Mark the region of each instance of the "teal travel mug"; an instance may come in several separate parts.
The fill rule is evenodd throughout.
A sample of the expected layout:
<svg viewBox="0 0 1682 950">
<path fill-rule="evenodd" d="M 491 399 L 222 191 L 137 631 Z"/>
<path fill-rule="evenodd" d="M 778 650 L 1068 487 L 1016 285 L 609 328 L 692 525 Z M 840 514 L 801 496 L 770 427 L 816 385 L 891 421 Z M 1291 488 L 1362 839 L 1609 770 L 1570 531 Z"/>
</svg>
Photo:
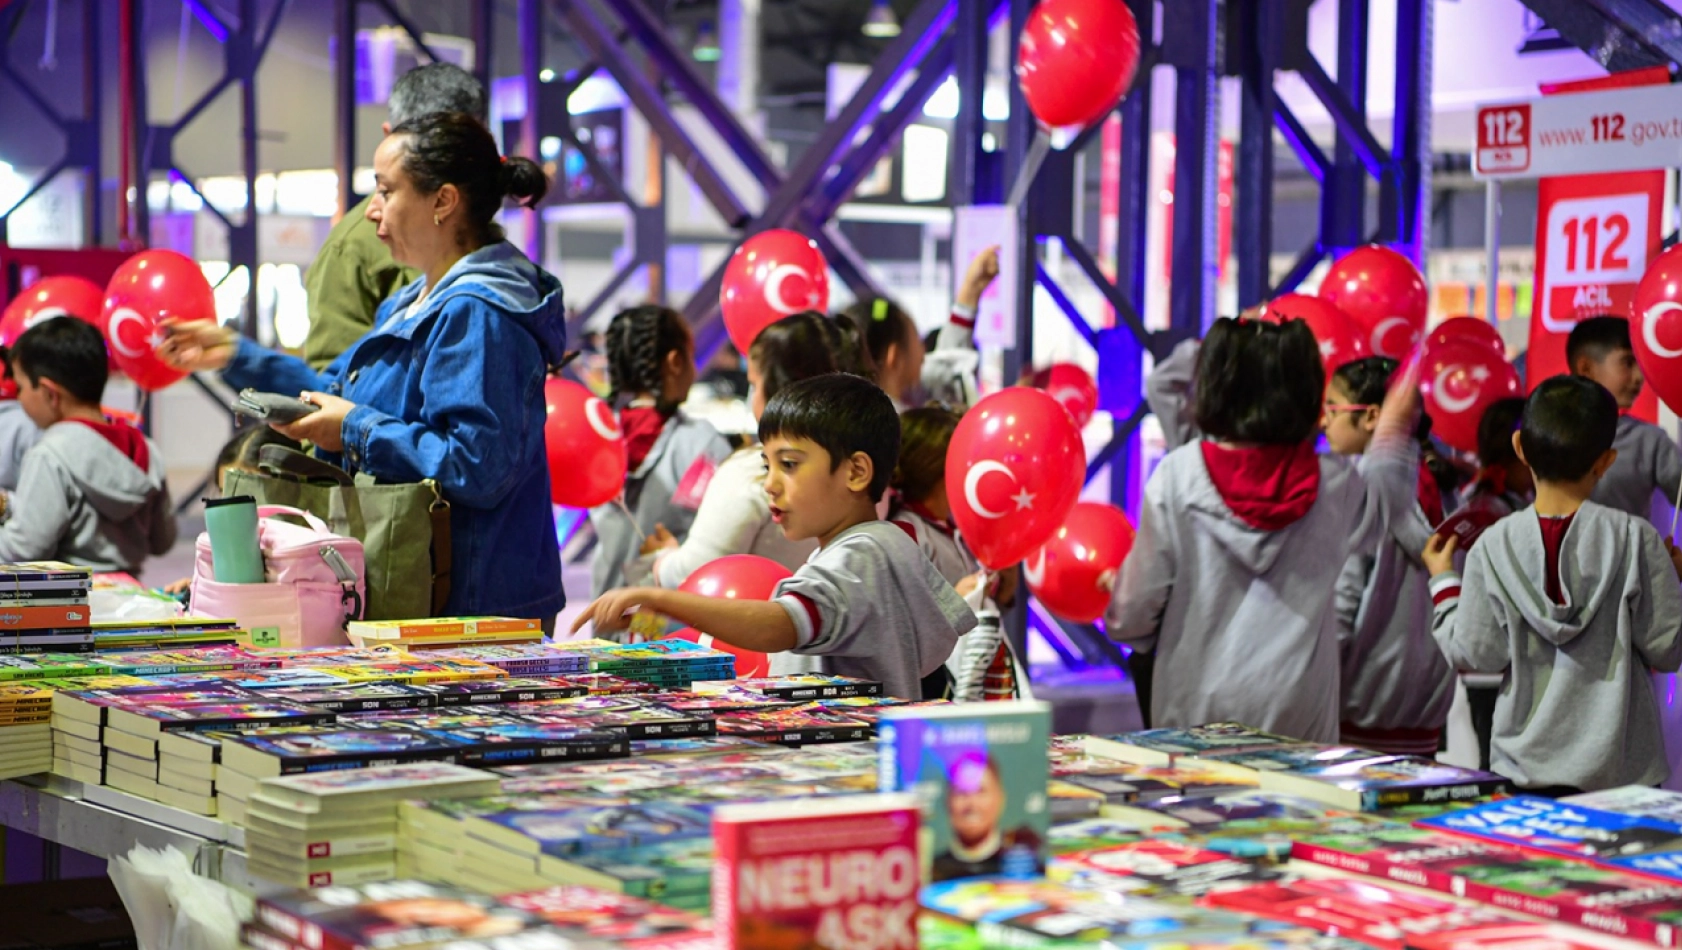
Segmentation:
<svg viewBox="0 0 1682 950">
<path fill-rule="evenodd" d="M 226 498 L 205 500 L 206 529 L 209 536 L 213 563 L 213 577 L 218 583 L 264 583 L 265 572 L 258 534 L 257 502 L 250 496 L 234 496 Z"/>
</svg>

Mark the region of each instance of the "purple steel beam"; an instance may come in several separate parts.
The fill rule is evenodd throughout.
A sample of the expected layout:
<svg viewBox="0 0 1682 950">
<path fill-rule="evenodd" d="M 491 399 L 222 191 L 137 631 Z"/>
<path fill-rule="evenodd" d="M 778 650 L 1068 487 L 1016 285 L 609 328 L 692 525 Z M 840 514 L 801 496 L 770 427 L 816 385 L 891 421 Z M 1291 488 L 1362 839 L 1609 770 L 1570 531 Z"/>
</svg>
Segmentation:
<svg viewBox="0 0 1682 950">
<path fill-rule="evenodd" d="M 1092 348 L 1097 349 L 1097 333 L 1087 322 L 1070 299 L 1047 270 L 1042 262 L 1035 261 L 1035 280 L 1045 290 L 1069 321 L 1071 325 Z"/>
<path fill-rule="evenodd" d="M 604 66 L 660 137 L 663 147 L 677 158 L 709 201 L 731 227 L 740 227 L 750 219 L 751 213 L 730 187 L 707 161 L 698 146 L 672 114 L 659 89 L 631 60 L 587 3 L 576 0 L 555 0 L 558 8 L 579 42 Z"/>
<path fill-rule="evenodd" d="M 1269 295 L 1270 298 L 1292 291 L 1300 284 L 1325 256 L 1326 251 L 1322 242 L 1318 238 L 1309 247 L 1305 248 L 1291 268 Z"/>
<path fill-rule="evenodd" d="M 222 21 L 219 17 L 199 0 L 182 0 L 202 26 L 220 43 L 226 43 L 230 31 L 228 25 Z"/>
<path fill-rule="evenodd" d="M 1317 61 L 1311 57 L 1299 73 L 1327 109 L 1341 134 L 1346 137 L 1355 154 L 1370 175 L 1382 181 L 1388 162 L 1388 155 L 1369 130 L 1358 112 Z"/>
<path fill-rule="evenodd" d="M 1323 184 L 1330 164 L 1329 160 L 1285 102 L 1276 98 L 1274 112 L 1275 124 L 1304 167 L 1318 182 Z"/>
<path fill-rule="evenodd" d="M 439 58 L 424 41 L 422 34 L 411 22 L 396 9 L 395 5 L 388 0 L 371 0 L 378 5 L 395 24 L 407 34 L 418 50 L 433 62 L 440 62 Z"/>
</svg>

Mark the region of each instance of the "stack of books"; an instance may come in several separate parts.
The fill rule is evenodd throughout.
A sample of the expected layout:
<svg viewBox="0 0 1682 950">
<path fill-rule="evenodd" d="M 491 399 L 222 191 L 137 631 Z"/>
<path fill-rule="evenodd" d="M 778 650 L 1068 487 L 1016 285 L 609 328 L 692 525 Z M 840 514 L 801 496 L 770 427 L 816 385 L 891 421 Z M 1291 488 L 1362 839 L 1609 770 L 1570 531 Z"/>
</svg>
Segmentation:
<svg viewBox="0 0 1682 950">
<path fill-rule="evenodd" d="M 566 644 L 569 649 L 583 649 L 590 660 L 590 670 L 641 681 L 663 689 L 689 689 L 698 681 L 729 680 L 735 677 L 735 655 L 715 650 L 685 640 L 666 639 L 633 644 L 609 644 L 593 641 Z"/>
<path fill-rule="evenodd" d="M 630 950 L 718 950 L 712 927 L 705 917 L 645 900 L 586 887 L 564 886 L 540 891 L 511 894 L 501 898 L 501 904 L 534 914 L 567 937 L 582 941 L 599 941 Z"/>
<path fill-rule="evenodd" d="M 271 881 L 294 887 L 340 886 L 387 880 L 396 875 L 398 840 L 398 802 L 492 795 L 499 789 L 497 779 L 487 773 L 446 763 L 411 763 L 384 767 L 290 776 L 262 781 L 252 793 L 245 814 L 248 866 L 252 873 Z"/>
<path fill-rule="evenodd" d="M 95 621 L 92 626 L 96 648 L 102 650 L 165 650 L 185 647 L 230 646 L 238 644 L 246 635 L 236 621 L 188 617 L 169 620 L 141 621 Z"/>
<path fill-rule="evenodd" d="M 590 659 L 582 652 L 566 650 L 544 643 L 517 643 L 484 645 L 426 650 L 428 658 L 445 658 L 477 662 L 502 669 L 511 677 L 560 676 L 588 672 Z"/>
<path fill-rule="evenodd" d="M 17 654 L 45 652 L 84 653 L 95 649 L 89 602 L 92 571 L 59 562 L 32 562 L 0 565 L 0 652 Z"/>
<path fill-rule="evenodd" d="M 536 643 L 543 639 L 540 621 L 490 617 L 486 618 L 445 618 L 392 621 L 353 621 L 347 625 L 347 636 L 352 643 L 360 647 L 391 646 L 421 649 L 444 649 L 469 645 Z"/>
<path fill-rule="evenodd" d="M 0 684 L 0 779 L 51 771 L 54 761 L 54 753 L 50 723 L 52 690 L 27 683 Z"/>
<path fill-rule="evenodd" d="M 472 938 L 496 938 L 495 947 L 564 950 L 575 945 L 556 934 L 552 940 L 522 939 L 528 929 L 542 926 L 536 916 L 502 905 L 494 898 L 456 888 L 416 881 L 390 881 L 361 885 L 336 886 L 328 893 L 298 892 L 265 897 L 257 902 L 254 919 L 241 928 L 241 942 L 254 950 L 401 950 L 438 947 L 471 948 L 490 946 Z"/>
</svg>

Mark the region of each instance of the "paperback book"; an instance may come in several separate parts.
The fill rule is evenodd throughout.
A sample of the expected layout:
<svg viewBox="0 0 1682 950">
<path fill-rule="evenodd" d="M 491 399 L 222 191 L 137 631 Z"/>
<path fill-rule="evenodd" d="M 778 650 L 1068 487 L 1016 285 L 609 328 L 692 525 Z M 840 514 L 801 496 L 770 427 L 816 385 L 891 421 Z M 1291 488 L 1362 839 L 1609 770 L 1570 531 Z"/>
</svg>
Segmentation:
<svg viewBox="0 0 1682 950">
<path fill-rule="evenodd" d="M 286 686 L 261 689 L 262 695 L 267 698 L 296 703 L 340 713 L 353 713 L 373 711 L 426 709 L 438 704 L 436 696 L 419 688 L 393 683 L 361 683 L 357 684 L 313 686 Z"/>
<path fill-rule="evenodd" d="M 173 731 L 242 731 L 280 724 L 324 724 L 336 721 L 337 715 L 333 711 L 278 701 L 253 701 L 249 702 L 210 702 L 176 706 L 163 705 L 117 706 L 107 709 L 107 723 L 110 727 L 139 736 L 155 738 L 162 733 Z"/>
<path fill-rule="evenodd" d="M 942 916 L 974 925 L 983 947 L 1128 948 L 1152 944 L 1178 947 L 1238 944 L 1255 947 L 1253 932 L 1265 926 L 1233 913 L 1195 906 L 1179 906 L 1149 899 L 1111 895 L 1038 880 L 979 878 L 936 882 L 923 890 L 923 908 Z"/>
<path fill-rule="evenodd" d="M 538 891 L 510 895 L 500 898 L 504 904 L 540 917 L 550 926 L 570 937 L 607 941 L 629 950 L 659 950 L 670 945 L 673 940 L 704 940 L 711 946 L 712 927 L 705 918 L 697 914 L 619 893 L 578 886 L 561 886 Z"/>
<path fill-rule="evenodd" d="M 1418 935 L 1447 932 L 1473 926 L 1523 923 L 1523 918 L 1489 907 L 1465 907 L 1454 902 L 1358 880 L 1333 878 L 1258 885 L 1243 889 L 1216 891 L 1201 899 L 1207 905 L 1251 914 L 1353 939 L 1379 950 L 1405 950 Z"/>
<path fill-rule="evenodd" d="M 1301 741 L 1269 733 L 1236 723 L 1222 722 L 1187 728 L 1152 729 L 1109 736 L 1086 736 L 1085 749 L 1091 754 L 1150 766 L 1164 766 L 1183 756 L 1201 756 L 1221 752 L 1252 751 L 1261 749 L 1301 745 Z"/>
<path fill-rule="evenodd" d="M 547 879 L 583 885 L 660 902 L 691 911 L 710 910 L 715 853 L 714 843 L 710 836 L 676 840 L 647 846 L 566 856 L 542 855 L 539 860 L 540 873 Z"/>
<path fill-rule="evenodd" d="M 438 945 L 461 939 L 481 939 L 514 934 L 538 923 L 534 915 L 500 904 L 496 899 L 456 888 L 415 881 L 386 881 L 355 886 L 339 886 L 322 893 L 294 893 L 262 898 L 257 902 L 255 922 L 261 929 L 306 950 L 374 950 L 378 948 Z"/>
<path fill-rule="evenodd" d="M 997 702 L 890 710 L 879 723 L 879 788 L 884 792 L 915 792 L 923 806 L 923 855 L 934 880 L 993 875 L 1015 878 L 1035 878 L 1044 872 L 1049 821 L 1047 747 L 1050 730 L 1050 705 L 1031 702 Z"/>
<path fill-rule="evenodd" d="M 481 681 L 464 681 L 412 687 L 430 694 L 440 708 L 482 704 L 510 704 L 587 696 L 587 691 L 584 687 L 559 680 L 549 680 L 516 677 L 504 679 Z"/>
<path fill-rule="evenodd" d="M 719 943 L 724 950 L 779 950 L 786 947 L 853 947 L 880 950 L 918 950 L 919 805 L 909 793 L 720 806 L 713 815 L 716 856 L 712 914 Z"/>
<path fill-rule="evenodd" d="M 739 679 L 729 683 L 707 683 L 697 688 L 697 692 L 712 693 L 725 691 L 733 687 L 750 690 L 766 696 L 793 701 L 808 701 L 837 698 L 864 697 L 877 697 L 881 695 L 881 683 L 853 678 L 815 673 L 772 677 Z"/>
<path fill-rule="evenodd" d="M 1053 859 L 1047 872 L 1051 880 L 1097 890 L 1110 890 L 1160 899 L 1201 897 L 1215 891 L 1240 888 L 1279 881 L 1285 876 L 1281 870 L 1190 844 L 1158 840 L 1145 840 L 1118 846 L 1067 853 Z"/>
<path fill-rule="evenodd" d="M 391 804 L 404 800 L 423 800 L 440 797 L 482 797 L 496 794 L 501 788 L 496 776 L 477 770 L 447 763 L 411 763 L 361 769 L 297 775 L 265 780 L 261 783 L 256 794 L 281 809 L 314 814 L 342 809 Z"/>
<path fill-rule="evenodd" d="M 1420 826 L 1553 855 L 1587 861 L 1672 879 L 1682 879 L 1682 839 L 1682 826 L 1663 820 L 1598 810 L 1570 803 L 1531 796 L 1521 796 L 1497 801 L 1419 821 Z"/>
<path fill-rule="evenodd" d="M 494 843 L 497 848 L 526 853 L 565 856 L 574 854 L 630 848 L 686 838 L 706 837 L 711 834 L 711 813 L 704 807 L 654 802 L 620 806 L 532 811 L 513 803 L 506 811 L 470 817 L 463 823 L 469 837 Z"/>
<path fill-rule="evenodd" d="M 1322 801 L 1345 810 L 1369 812 L 1404 805 L 1473 800 L 1507 792 L 1512 788 L 1506 779 L 1492 773 L 1442 764 L 1410 755 L 1305 766 L 1288 771 L 1263 771 L 1259 773 L 1260 788 Z"/>
<path fill-rule="evenodd" d="M 221 746 L 221 764 L 224 769 L 259 778 L 314 772 L 364 768 L 422 761 L 455 762 L 461 758 L 460 743 L 424 733 L 398 729 L 366 729 L 344 727 L 331 730 L 286 735 L 234 735 L 223 738 Z"/>
<path fill-rule="evenodd" d="M 722 735 L 792 746 L 859 741 L 869 739 L 873 730 L 869 723 L 848 715 L 814 706 L 739 712 L 718 715 L 717 730 Z"/>
<path fill-rule="evenodd" d="M 536 761 L 618 758 L 629 755 L 628 739 L 622 733 L 608 729 L 587 728 L 574 719 L 551 723 L 506 723 L 475 727 L 428 730 L 417 734 L 440 740 L 453 747 L 462 763 L 472 765 L 486 765 Z"/>
</svg>

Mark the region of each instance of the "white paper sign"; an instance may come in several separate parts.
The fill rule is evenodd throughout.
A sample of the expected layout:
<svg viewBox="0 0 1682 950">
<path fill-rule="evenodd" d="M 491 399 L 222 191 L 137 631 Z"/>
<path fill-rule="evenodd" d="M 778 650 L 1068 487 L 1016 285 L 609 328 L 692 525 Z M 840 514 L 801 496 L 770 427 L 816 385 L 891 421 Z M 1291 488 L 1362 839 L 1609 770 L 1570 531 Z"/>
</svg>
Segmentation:
<svg viewBox="0 0 1682 950">
<path fill-rule="evenodd" d="M 1015 209 L 1004 205 L 959 206 L 954 213 L 952 245 L 952 270 L 955 293 L 974 257 L 991 246 L 999 245 L 999 274 L 981 299 L 976 317 L 975 340 L 980 345 L 1013 349 L 1017 343 L 1017 316 L 1018 280 L 1031 278 L 1020 273 L 1017 243 L 1018 224 Z"/>
<path fill-rule="evenodd" d="M 1474 172 L 1481 178 L 1522 178 L 1667 168 L 1682 165 L 1682 85 L 1668 84 L 1549 96 L 1529 101 L 1479 106 L 1477 117 L 1477 146 L 1474 156 Z"/>
</svg>

